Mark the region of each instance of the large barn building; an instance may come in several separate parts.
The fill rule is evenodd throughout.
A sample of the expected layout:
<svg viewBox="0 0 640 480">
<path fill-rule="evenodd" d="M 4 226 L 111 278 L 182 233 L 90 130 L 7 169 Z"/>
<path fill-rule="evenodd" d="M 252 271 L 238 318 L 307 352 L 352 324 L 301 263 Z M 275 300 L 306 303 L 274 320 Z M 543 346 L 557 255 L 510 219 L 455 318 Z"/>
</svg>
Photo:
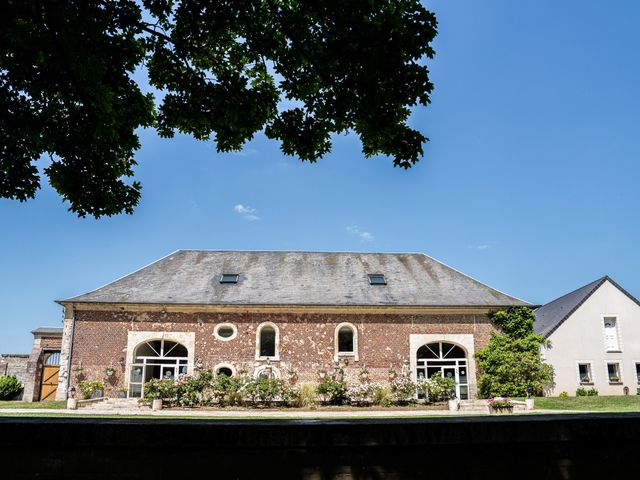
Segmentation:
<svg viewBox="0 0 640 480">
<path fill-rule="evenodd" d="M 437 372 L 456 379 L 456 393 L 460 399 L 476 397 L 475 351 L 486 346 L 494 327 L 487 316 L 490 311 L 529 304 L 487 286 L 423 254 L 217 251 L 180 250 L 90 293 L 59 301 L 65 308 L 57 399 L 65 399 L 81 378 L 106 381 L 106 395 L 115 397 L 117 390 L 126 388 L 128 397 L 143 396 L 143 384 L 152 378 L 172 378 L 204 368 L 235 375 L 242 371 L 258 376 L 266 369 L 278 376 L 295 373 L 300 381 L 316 381 L 321 370 L 331 370 L 337 363 L 353 381 L 364 367 L 375 381 L 385 381 L 389 370 L 409 369 L 414 380 Z"/>
</svg>

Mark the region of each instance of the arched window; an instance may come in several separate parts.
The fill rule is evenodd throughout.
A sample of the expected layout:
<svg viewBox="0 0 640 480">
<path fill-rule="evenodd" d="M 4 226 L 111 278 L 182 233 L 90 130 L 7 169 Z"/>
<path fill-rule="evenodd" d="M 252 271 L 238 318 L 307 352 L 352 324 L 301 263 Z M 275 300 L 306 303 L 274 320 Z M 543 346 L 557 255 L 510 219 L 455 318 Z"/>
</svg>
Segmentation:
<svg viewBox="0 0 640 480">
<path fill-rule="evenodd" d="M 277 326 L 270 322 L 262 323 L 258 328 L 257 333 L 256 358 L 259 359 L 270 359 L 279 360 L 279 332 Z"/>
<path fill-rule="evenodd" d="M 354 336 L 353 329 L 347 326 L 342 326 L 338 331 L 338 353 L 353 353 L 354 349 Z"/>
<path fill-rule="evenodd" d="M 179 374 L 187 374 L 188 368 L 188 351 L 186 347 L 180 343 L 168 340 L 150 340 L 142 343 L 137 346 L 134 352 L 134 360 L 131 366 L 129 386 L 129 397 L 140 398 L 143 393 L 143 384 L 154 378 L 170 380 L 175 380 Z"/>
<path fill-rule="evenodd" d="M 335 330 L 334 338 L 335 352 L 334 359 L 337 360 L 339 356 L 347 356 L 354 357 L 355 360 L 358 360 L 358 342 L 357 329 L 353 324 L 344 322 L 338 325 Z"/>
<path fill-rule="evenodd" d="M 416 377 L 418 381 L 425 378 L 429 378 L 435 375 L 440 375 L 445 378 L 452 378 L 456 383 L 456 396 L 461 399 L 468 399 L 469 393 L 469 385 L 468 364 L 465 351 L 461 346 L 446 342 L 434 342 L 422 346 L 417 350 L 416 355 L 417 368 Z"/>
<path fill-rule="evenodd" d="M 59 365 L 60 363 L 60 352 L 58 351 L 53 351 L 45 354 L 44 359 L 44 364 L 47 365 Z"/>
</svg>

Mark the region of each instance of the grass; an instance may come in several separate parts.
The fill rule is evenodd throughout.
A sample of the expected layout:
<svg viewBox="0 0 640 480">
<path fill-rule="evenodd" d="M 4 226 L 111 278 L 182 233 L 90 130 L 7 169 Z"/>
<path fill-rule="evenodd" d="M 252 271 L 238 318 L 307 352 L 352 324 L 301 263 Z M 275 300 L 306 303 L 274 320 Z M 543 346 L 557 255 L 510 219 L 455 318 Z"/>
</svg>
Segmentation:
<svg viewBox="0 0 640 480">
<path fill-rule="evenodd" d="M 640 396 L 630 396 L 603 396 L 581 397 L 568 397 L 564 398 L 556 397 L 537 397 L 535 400 L 535 409 L 562 410 L 596 411 L 601 412 L 640 412 Z"/>
<path fill-rule="evenodd" d="M 0 409 L 10 408 L 21 409 L 66 409 L 66 401 L 58 401 L 36 402 L 10 401 L 0 401 Z"/>
</svg>

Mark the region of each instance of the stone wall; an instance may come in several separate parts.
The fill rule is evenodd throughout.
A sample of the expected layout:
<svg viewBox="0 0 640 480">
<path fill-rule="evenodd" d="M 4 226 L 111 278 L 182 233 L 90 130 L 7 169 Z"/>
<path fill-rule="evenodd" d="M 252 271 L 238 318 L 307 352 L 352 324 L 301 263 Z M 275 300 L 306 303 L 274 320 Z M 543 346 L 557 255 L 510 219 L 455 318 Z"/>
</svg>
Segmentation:
<svg viewBox="0 0 640 480">
<path fill-rule="evenodd" d="M 358 338 L 358 356 L 346 357 L 350 363 L 344 368 L 347 379 L 355 380 L 361 368 L 366 367 L 373 381 L 386 381 L 390 367 L 400 372 L 405 359 L 410 360 L 410 335 L 425 334 L 449 336 L 466 334 L 471 336 L 475 352 L 486 346 L 494 327 L 485 315 L 461 314 L 452 315 L 398 314 L 254 313 L 180 313 L 76 310 L 75 315 L 71 363 L 70 388 L 77 385 L 79 379 L 72 369 L 81 364 L 83 378 L 104 380 L 106 367 L 116 367 L 116 373 L 107 385 L 106 394 L 114 396 L 118 387 L 125 385 L 125 362 L 129 332 L 158 332 L 158 339 L 165 332 L 195 332 L 194 358 L 202 361 L 204 368 L 212 368 L 220 364 L 231 364 L 238 370 L 245 370 L 250 373 L 266 362 L 256 360 L 256 336 L 259 325 L 265 322 L 273 322 L 279 329 L 279 360 L 270 362 L 283 378 L 289 370 L 295 370 L 300 381 L 317 381 L 320 369 L 330 370 L 334 364 L 336 326 L 346 321 L 356 326 Z M 215 337 L 213 328 L 220 323 L 233 323 L 238 333 L 233 339 L 225 341 Z"/>
<path fill-rule="evenodd" d="M 20 382 L 25 386 L 30 380 L 30 376 L 27 367 L 29 359 L 29 355 L 25 354 L 0 354 L 0 375 L 15 375 Z"/>
<path fill-rule="evenodd" d="M 39 400 L 41 379 L 44 354 L 48 351 L 60 350 L 61 344 L 61 339 L 59 335 L 41 335 L 36 333 L 34 336 L 34 341 L 31 354 L 28 358 L 26 377 L 23 400 L 29 402 Z"/>
</svg>

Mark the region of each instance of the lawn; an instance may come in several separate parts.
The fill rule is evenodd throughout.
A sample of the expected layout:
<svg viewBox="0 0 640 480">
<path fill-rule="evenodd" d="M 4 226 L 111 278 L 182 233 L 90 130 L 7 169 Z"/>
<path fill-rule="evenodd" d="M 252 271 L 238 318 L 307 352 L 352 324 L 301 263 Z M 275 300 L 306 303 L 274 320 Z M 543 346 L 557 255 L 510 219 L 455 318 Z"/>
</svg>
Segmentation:
<svg viewBox="0 0 640 480">
<path fill-rule="evenodd" d="M 633 396 L 603 396 L 581 397 L 568 397 L 564 398 L 556 397 L 539 397 L 535 399 L 535 405 L 536 409 L 562 410 L 576 410 L 591 411 L 614 412 L 629 412 L 636 411 L 640 412 L 640 396 Z"/>
<path fill-rule="evenodd" d="M 57 401 L 35 402 L 11 401 L 0 401 L 0 409 L 12 408 L 21 409 L 66 409 L 66 401 Z"/>
</svg>

